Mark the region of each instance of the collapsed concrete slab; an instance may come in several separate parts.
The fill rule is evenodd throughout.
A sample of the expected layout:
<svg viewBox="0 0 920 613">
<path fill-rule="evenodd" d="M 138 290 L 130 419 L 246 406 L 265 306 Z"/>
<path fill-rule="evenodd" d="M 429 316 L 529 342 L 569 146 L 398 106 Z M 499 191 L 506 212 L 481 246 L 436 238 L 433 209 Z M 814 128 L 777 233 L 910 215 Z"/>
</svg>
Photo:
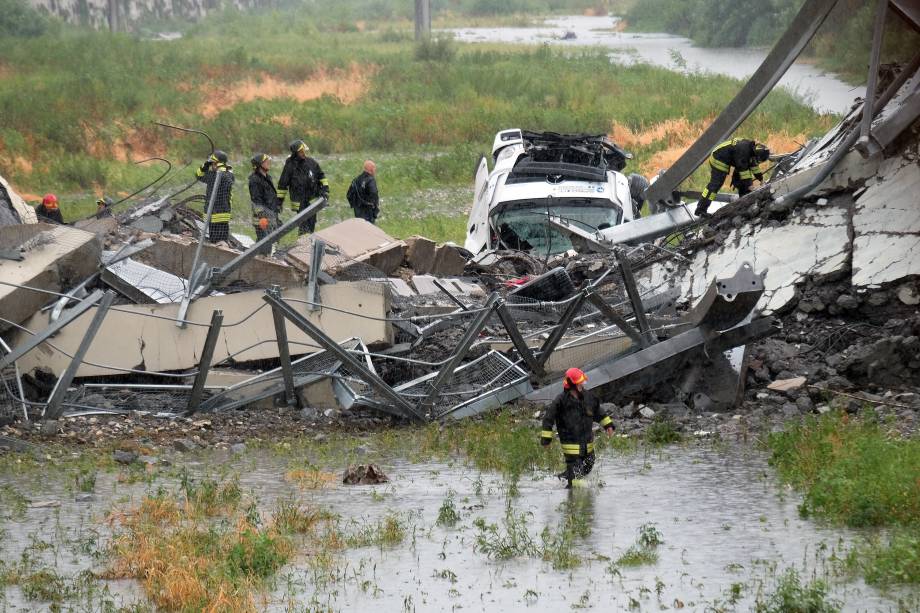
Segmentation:
<svg viewBox="0 0 920 613">
<path fill-rule="evenodd" d="M 117 220 L 113 217 L 105 217 L 100 219 L 93 218 L 89 219 L 76 221 L 73 225 L 76 228 L 96 234 L 97 236 L 104 237 L 114 231 L 119 225 Z"/>
<path fill-rule="evenodd" d="M 353 263 L 363 263 L 372 266 L 387 275 L 395 271 L 402 263 L 405 258 L 407 245 L 404 241 L 395 239 L 373 224 L 358 218 L 351 218 L 312 234 L 301 237 L 295 246 L 288 251 L 286 258 L 287 262 L 305 274 L 309 272 L 312 255 L 312 244 L 314 239 L 320 239 L 327 244 L 326 255 L 323 259 L 323 271 L 332 271 L 338 268 L 344 268 Z"/>
<path fill-rule="evenodd" d="M 168 304 L 180 302 L 187 292 L 188 284 L 186 279 L 133 260 L 132 258 L 126 258 L 106 267 L 101 276 L 102 281 L 137 304 Z M 112 251 L 106 251 L 105 256 L 111 256 L 116 253 Z"/>
<path fill-rule="evenodd" d="M 455 278 L 442 278 L 436 280 L 455 296 L 465 296 L 479 298 L 484 297 L 485 293 L 481 286 L 463 279 Z M 411 280 L 418 294 L 423 295 L 440 294 L 441 290 L 435 283 L 435 277 L 430 275 L 414 275 Z"/>
<path fill-rule="evenodd" d="M 0 280 L 6 283 L 0 285 L 0 313 L 4 319 L 19 323 L 29 318 L 53 297 L 48 294 L 20 288 L 9 284 L 33 287 L 58 292 L 80 282 L 96 270 L 100 262 L 101 242 L 97 236 L 91 233 L 64 226 L 43 223 L 0 227 L 0 249 L 21 250 L 23 258 L 20 262 L 0 258 Z M 0 321 L 0 331 L 10 328 L 9 324 Z"/>
<path fill-rule="evenodd" d="M 449 243 L 440 245 L 429 239 L 419 236 L 413 236 L 405 240 L 407 244 L 406 263 L 418 274 L 431 274 L 437 276 L 455 276 L 463 273 L 467 260 L 457 246 Z"/>
<path fill-rule="evenodd" d="M 910 275 L 920 274 L 920 207 L 917 202 L 920 191 L 920 167 L 915 154 L 904 157 L 897 157 L 886 160 L 882 163 L 877 177 L 856 200 L 853 223 L 853 269 L 852 282 L 854 286 L 876 285 L 894 281 Z"/>
<path fill-rule="evenodd" d="M 175 325 L 179 304 L 115 306 L 110 310 L 77 372 L 77 377 L 124 374 L 116 368 L 128 368 L 153 372 L 177 371 L 193 368 L 199 363 L 212 311 L 222 309 L 224 318 L 212 361 L 215 366 L 231 357 L 234 363 L 277 358 L 278 352 L 271 309 L 264 304 L 262 290 L 202 298 L 191 303 L 187 318 L 190 323 L 183 329 Z M 301 313 L 336 340 L 358 336 L 368 344 L 392 344 L 393 331 L 389 323 L 382 321 L 389 309 L 390 295 L 387 286 L 364 283 L 338 283 L 320 288 L 322 305 L 332 308 L 311 311 L 301 302 L 305 297 L 302 289 L 287 290 L 283 295 Z M 57 375 L 68 365 L 69 359 L 64 353 L 72 354 L 76 350 L 95 312 L 93 308 L 68 325 L 55 338 L 22 357 L 18 362 L 23 374 L 43 369 Z M 287 326 L 290 354 L 297 355 L 316 352 L 319 348 L 309 336 L 292 326 Z M 25 325 L 30 331 L 38 331 L 48 325 L 47 315 L 37 313 Z M 25 338 L 26 333 L 19 333 L 13 343 L 14 347 Z M 333 308 L 351 311 L 360 315 L 338 311 Z"/>
<path fill-rule="evenodd" d="M 781 310 L 795 298 L 795 287 L 806 275 L 829 276 L 847 268 L 850 249 L 849 229 L 851 200 L 847 195 L 824 204 L 805 207 L 784 226 L 765 226 L 758 220 L 732 230 L 720 246 L 710 251 L 699 250 L 687 268 L 667 264 L 657 264 L 650 269 L 649 285 L 655 287 L 672 281 L 680 287 L 682 295 L 693 303 L 700 299 L 708 287 L 711 279 L 728 276 L 738 269 L 739 262 L 748 261 L 757 270 L 766 271 L 765 290 L 757 306 L 765 315 Z"/>
<path fill-rule="evenodd" d="M 153 245 L 142 254 L 135 257 L 137 261 L 184 278 L 188 278 L 195 256 L 198 244 L 196 240 L 182 236 L 161 236 L 156 237 Z M 266 287 L 276 284 L 286 288 L 302 284 L 303 277 L 298 270 L 282 262 L 256 255 L 227 277 L 223 283 L 227 284 L 238 282 L 255 287 Z M 240 255 L 237 251 L 211 244 L 202 245 L 201 259 L 213 267 L 221 267 Z"/>
<path fill-rule="evenodd" d="M 0 226 L 22 224 L 34 224 L 38 222 L 37 216 L 33 208 L 26 203 L 12 188 L 2 175 L 0 175 Z"/>
</svg>

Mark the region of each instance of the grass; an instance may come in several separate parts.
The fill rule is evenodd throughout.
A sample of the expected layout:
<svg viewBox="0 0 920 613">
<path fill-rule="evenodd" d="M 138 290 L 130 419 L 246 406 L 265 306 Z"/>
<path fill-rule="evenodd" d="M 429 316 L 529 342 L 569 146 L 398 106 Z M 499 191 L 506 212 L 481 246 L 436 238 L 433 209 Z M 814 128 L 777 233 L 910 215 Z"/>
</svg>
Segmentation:
<svg viewBox="0 0 920 613">
<path fill-rule="evenodd" d="M 907 438 L 889 431 L 869 410 L 856 419 L 842 413 L 831 413 L 793 425 L 785 432 L 772 435 L 769 442 L 772 453 L 771 461 L 782 479 L 804 492 L 800 510 L 805 515 L 813 515 L 852 527 L 889 528 L 889 535 L 875 537 L 854 548 L 847 560 L 852 569 L 861 571 L 869 582 L 880 584 L 903 583 L 920 584 L 920 478 L 920 438 Z"/>
<path fill-rule="evenodd" d="M 436 524 L 443 527 L 453 527 L 461 520 L 460 515 L 456 508 L 454 500 L 454 494 L 452 491 L 448 493 L 439 509 Z"/>
<path fill-rule="evenodd" d="M 657 547 L 664 542 L 663 537 L 661 533 L 653 523 L 646 523 L 639 527 L 636 542 L 623 552 L 613 564 L 618 567 L 632 567 L 656 564 L 658 559 Z"/>
<path fill-rule="evenodd" d="M 102 194 L 125 194 L 158 176 L 162 165 L 130 163 L 154 155 L 198 163 L 209 151 L 204 139 L 153 126 L 154 120 L 205 129 L 229 153 L 239 176 L 237 230 L 248 230 L 244 182 L 251 153 L 261 149 L 281 159 L 291 138 L 305 137 L 331 181 L 332 208 L 320 215 L 320 227 L 351 214 L 343 195 L 366 156 L 378 160 L 382 227 L 398 237 L 420 232 L 438 240 L 463 241 L 466 212 L 471 202 L 472 169 L 480 153 L 488 153 L 495 131 L 509 126 L 560 131 L 628 132 L 642 137 L 625 144 L 637 157 L 630 170 L 652 174 L 702 130 L 742 84 L 737 80 L 705 75 L 682 76 L 657 67 L 612 65 L 603 49 L 562 50 L 456 43 L 439 39 L 420 49 L 400 34 L 407 25 L 399 11 L 361 32 L 334 19 L 359 19 L 359 13 L 341 12 L 324 24 L 312 12 L 275 10 L 246 14 L 227 12 L 186 28 L 184 38 L 166 44 L 122 35 L 68 28 L 36 39 L 0 39 L 0 109 L 0 157 L 6 161 L 2 173 L 27 195 L 59 191 L 67 220 L 93 213 L 95 198 Z M 789 138 L 823 133 L 834 119 L 817 115 L 783 92 L 774 92 L 741 130 L 759 139 L 781 132 Z M 242 96 L 217 103 L 218 92 L 240 92 L 240 82 L 251 82 L 258 91 L 260 79 L 267 99 Z M 293 87 L 318 82 L 331 83 L 325 96 L 301 95 Z M 177 185 L 192 179 L 191 167 L 166 182 Z M 661 129 L 680 119 L 682 133 Z M 698 187 L 706 182 L 701 173 L 690 182 Z M 92 66 L 93 80 L 80 76 Z M 282 88 L 270 97 L 269 87 Z"/>
<path fill-rule="evenodd" d="M 789 568 L 777 579 L 776 584 L 772 592 L 768 594 L 758 594 L 753 609 L 756 613 L 835 613 L 841 610 L 841 603 L 827 597 L 827 586 L 822 580 L 816 579 L 803 583 L 796 568 Z"/>
<path fill-rule="evenodd" d="M 674 420 L 666 416 L 656 415 L 651 424 L 649 424 L 644 433 L 644 439 L 648 444 L 659 446 L 671 444 L 678 442 L 683 438 Z"/>
</svg>

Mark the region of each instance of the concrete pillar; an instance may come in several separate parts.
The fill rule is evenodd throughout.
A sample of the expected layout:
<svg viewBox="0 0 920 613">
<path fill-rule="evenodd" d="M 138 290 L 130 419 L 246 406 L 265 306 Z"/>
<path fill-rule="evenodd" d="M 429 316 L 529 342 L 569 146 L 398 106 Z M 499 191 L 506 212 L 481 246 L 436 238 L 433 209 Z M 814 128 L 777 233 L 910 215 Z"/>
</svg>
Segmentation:
<svg viewBox="0 0 920 613">
<path fill-rule="evenodd" d="M 431 19 L 430 0 L 415 0 L 415 39 L 420 40 L 424 38 L 429 38 L 431 33 Z"/>
</svg>

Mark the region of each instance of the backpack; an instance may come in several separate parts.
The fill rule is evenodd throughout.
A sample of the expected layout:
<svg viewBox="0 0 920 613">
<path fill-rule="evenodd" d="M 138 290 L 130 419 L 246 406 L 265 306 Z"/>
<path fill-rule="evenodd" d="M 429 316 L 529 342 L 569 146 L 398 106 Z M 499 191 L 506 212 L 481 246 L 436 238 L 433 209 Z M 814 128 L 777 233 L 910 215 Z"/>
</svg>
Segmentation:
<svg viewBox="0 0 920 613">
<path fill-rule="evenodd" d="M 359 207 L 363 203 L 361 197 L 358 192 L 357 184 L 357 176 L 351 183 L 349 188 L 346 194 L 346 197 L 350 205 L 353 209 Z"/>
</svg>

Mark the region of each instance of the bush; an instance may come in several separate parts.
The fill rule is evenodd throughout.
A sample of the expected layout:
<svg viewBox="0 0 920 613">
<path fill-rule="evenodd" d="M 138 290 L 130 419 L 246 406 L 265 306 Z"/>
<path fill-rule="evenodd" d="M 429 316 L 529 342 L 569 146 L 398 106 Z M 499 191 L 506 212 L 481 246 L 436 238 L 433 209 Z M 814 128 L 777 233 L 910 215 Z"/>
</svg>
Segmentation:
<svg viewBox="0 0 920 613">
<path fill-rule="evenodd" d="M 23 0 L 0 0 L 0 38 L 7 37 L 36 37 L 44 34 L 48 31 L 52 21 L 45 13 L 34 9 Z"/>
<path fill-rule="evenodd" d="M 414 56 L 416 60 L 421 61 L 450 62 L 456 55 L 456 48 L 451 36 L 438 36 L 430 38 L 424 39 L 417 43 L 415 47 Z"/>
</svg>

